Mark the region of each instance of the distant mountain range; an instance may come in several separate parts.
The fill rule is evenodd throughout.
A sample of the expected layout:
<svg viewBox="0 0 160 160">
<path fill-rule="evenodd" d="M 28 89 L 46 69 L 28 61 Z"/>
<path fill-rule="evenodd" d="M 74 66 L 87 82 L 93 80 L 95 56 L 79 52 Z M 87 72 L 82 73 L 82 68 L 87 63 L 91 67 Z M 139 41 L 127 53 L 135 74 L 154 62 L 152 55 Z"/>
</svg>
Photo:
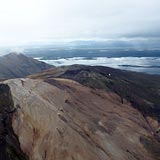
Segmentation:
<svg viewBox="0 0 160 160">
<path fill-rule="evenodd" d="M 22 55 L 24 54 L 11 53 L 2 57 L 0 57 L 0 79 L 4 79 L 17 78 L 24 77 L 31 74 L 40 72 L 50 68 L 54 66 L 52 66 L 50 65 L 36 60 L 32 58 Z"/>
</svg>

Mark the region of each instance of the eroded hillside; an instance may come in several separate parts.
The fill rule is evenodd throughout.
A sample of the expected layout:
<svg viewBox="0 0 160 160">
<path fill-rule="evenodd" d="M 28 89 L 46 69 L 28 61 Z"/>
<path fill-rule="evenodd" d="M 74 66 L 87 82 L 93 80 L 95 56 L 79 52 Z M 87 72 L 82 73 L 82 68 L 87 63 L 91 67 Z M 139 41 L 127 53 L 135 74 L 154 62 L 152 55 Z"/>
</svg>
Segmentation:
<svg viewBox="0 0 160 160">
<path fill-rule="evenodd" d="M 90 88 L 71 80 L 60 78 L 49 78 L 46 80 L 39 79 L 34 80 L 28 79 L 21 79 L 9 80 L 2 83 L 10 87 L 12 97 L 14 104 L 15 111 L 13 114 L 12 122 L 13 132 L 17 135 L 20 145 L 21 150 L 28 156 L 30 160 L 101 160 L 156 160 L 160 159 L 160 145 L 157 130 L 159 126 L 157 119 L 149 116 L 147 118 L 128 101 L 124 99 L 122 104 L 121 97 L 114 92 Z"/>
<path fill-rule="evenodd" d="M 107 92 L 112 92 L 118 95 L 121 98 L 122 104 L 124 100 L 126 100 L 131 103 L 133 107 L 137 108 L 145 117 L 150 116 L 160 121 L 159 119 L 160 111 L 160 76 L 157 76 L 134 72 L 125 71 L 111 68 L 107 67 L 97 66 L 90 66 L 76 65 L 72 65 L 74 66 L 60 67 L 56 68 L 43 72 L 40 74 L 38 74 L 30 76 L 31 78 L 36 79 L 43 79 L 47 81 L 51 78 L 65 78 L 74 80 L 82 84 L 83 85 L 90 87 L 94 89 L 101 89 Z"/>
</svg>

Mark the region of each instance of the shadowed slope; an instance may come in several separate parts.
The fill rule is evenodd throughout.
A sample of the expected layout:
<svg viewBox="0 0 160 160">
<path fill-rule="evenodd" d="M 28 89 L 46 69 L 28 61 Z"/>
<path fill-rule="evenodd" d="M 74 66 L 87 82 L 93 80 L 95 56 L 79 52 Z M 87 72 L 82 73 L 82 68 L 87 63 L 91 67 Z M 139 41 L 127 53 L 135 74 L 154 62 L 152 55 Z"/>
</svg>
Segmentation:
<svg viewBox="0 0 160 160">
<path fill-rule="evenodd" d="M 22 151 L 21 151 L 19 142 L 17 137 L 14 132 L 12 128 L 12 117 L 14 112 L 16 112 L 16 109 L 15 111 L 14 106 L 9 86 L 4 84 L 0 84 L 0 160 L 26 160 L 28 159 Z"/>
</svg>

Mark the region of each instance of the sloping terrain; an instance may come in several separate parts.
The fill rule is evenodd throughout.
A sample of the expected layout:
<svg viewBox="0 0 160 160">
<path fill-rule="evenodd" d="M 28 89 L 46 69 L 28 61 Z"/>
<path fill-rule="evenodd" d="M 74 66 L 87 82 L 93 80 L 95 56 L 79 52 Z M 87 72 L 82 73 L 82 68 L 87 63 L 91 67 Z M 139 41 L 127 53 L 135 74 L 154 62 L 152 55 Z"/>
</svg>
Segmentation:
<svg viewBox="0 0 160 160">
<path fill-rule="evenodd" d="M 154 128 L 150 124 L 148 120 L 136 109 L 128 101 L 121 102 L 121 98 L 116 94 L 112 92 L 108 92 L 98 89 L 89 88 L 71 80 L 60 78 L 50 78 L 47 83 L 42 80 L 23 79 L 7 80 L 1 84 L 9 86 L 14 104 L 15 111 L 13 112 L 12 123 L 13 131 L 18 138 L 22 152 L 31 160 L 145 160 L 160 160 L 160 142 Z M 150 117 L 150 119 L 156 127 L 159 127 L 158 121 Z"/>
<path fill-rule="evenodd" d="M 159 111 L 160 105 L 160 77 L 132 72 L 122 71 L 105 67 L 97 67 L 74 65 L 75 66 L 62 67 L 50 69 L 42 73 L 29 76 L 31 78 L 23 78 L 6 80 L 0 83 L 0 159 L 7 160 L 96 160 L 160 160 L 160 116 Z"/>
<path fill-rule="evenodd" d="M 25 56 L 21 54 L 11 53 L 2 57 L 0 57 L 0 80 L 5 79 L 17 78 L 24 77 L 31 74 L 35 73 L 39 73 L 40 72 L 48 69 L 52 67 L 54 67 L 53 66 L 46 64 L 42 62 L 40 62 L 32 58 L 28 57 Z"/>
<path fill-rule="evenodd" d="M 97 66 L 98 67 L 92 66 L 75 65 L 71 66 L 54 68 L 40 74 L 29 76 L 34 79 L 40 78 L 41 79 L 46 79 L 46 81 L 51 78 L 65 78 L 74 80 L 86 86 L 93 88 L 102 89 L 108 92 L 112 92 L 117 94 L 121 98 L 122 104 L 124 100 L 126 100 L 131 103 L 136 108 L 141 111 L 141 113 L 145 116 L 150 116 L 159 119 L 160 111 L 160 76 L 157 76 L 134 72 L 125 71 L 111 68 L 107 67 Z"/>
</svg>

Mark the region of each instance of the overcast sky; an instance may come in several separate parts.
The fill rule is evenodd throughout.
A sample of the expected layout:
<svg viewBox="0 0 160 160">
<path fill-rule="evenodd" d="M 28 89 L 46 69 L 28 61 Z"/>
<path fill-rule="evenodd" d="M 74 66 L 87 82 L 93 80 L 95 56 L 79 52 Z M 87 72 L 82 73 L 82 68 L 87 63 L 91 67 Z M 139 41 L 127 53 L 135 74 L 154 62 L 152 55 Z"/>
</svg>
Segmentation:
<svg viewBox="0 0 160 160">
<path fill-rule="evenodd" d="M 142 37 L 147 38 L 160 36 L 160 0 L 0 0 L 0 43 L 27 42 L 29 41 L 55 39 L 55 40 L 68 39 L 104 39 L 124 37 Z"/>
</svg>

